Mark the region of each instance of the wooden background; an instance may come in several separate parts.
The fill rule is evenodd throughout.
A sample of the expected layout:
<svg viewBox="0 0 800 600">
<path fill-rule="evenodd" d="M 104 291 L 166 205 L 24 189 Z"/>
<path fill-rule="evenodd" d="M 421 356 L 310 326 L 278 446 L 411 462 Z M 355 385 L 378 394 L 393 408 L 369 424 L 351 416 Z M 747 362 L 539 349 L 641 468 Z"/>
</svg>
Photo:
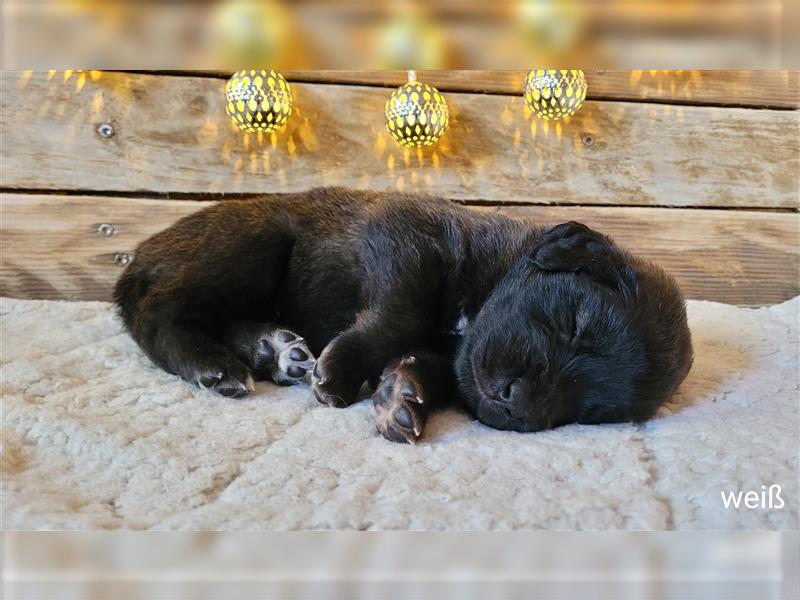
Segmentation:
<svg viewBox="0 0 800 600">
<path fill-rule="evenodd" d="M 417 75 L 446 93 L 452 116 L 450 129 L 438 145 L 420 151 L 398 147 L 384 130 L 383 107 L 391 88 L 405 80 L 404 72 L 301 71 L 285 73 L 292 84 L 296 108 L 286 128 L 275 134 L 246 134 L 234 129 L 224 113 L 224 73 L 141 73 L 57 71 L 4 73 L 2 84 L 2 224 L 0 294 L 15 297 L 107 300 L 120 271 L 140 240 L 213 201 L 329 185 L 436 193 L 480 210 L 493 210 L 555 223 L 574 218 L 611 234 L 627 247 L 658 262 L 678 278 L 688 297 L 759 306 L 782 301 L 800 293 L 800 200 L 800 90 L 798 72 L 684 71 L 587 72 L 590 93 L 582 111 L 561 123 L 538 121 L 525 107 L 519 92 L 524 71 L 430 71 Z M 96 132 L 100 124 L 111 124 L 115 134 L 106 138 Z"/>
</svg>

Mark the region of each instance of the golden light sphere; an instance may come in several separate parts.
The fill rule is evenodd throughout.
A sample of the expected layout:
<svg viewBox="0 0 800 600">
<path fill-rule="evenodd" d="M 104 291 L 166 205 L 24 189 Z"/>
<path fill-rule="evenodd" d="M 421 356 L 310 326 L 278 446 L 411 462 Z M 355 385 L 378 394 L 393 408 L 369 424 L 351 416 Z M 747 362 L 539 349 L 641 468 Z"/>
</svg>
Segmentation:
<svg viewBox="0 0 800 600">
<path fill-rule="evenodd" d="M 401 145 L 412 147 L 419 147 L 431 145 L 438 141 L 445 132 L 449 124 L 449 110 L 445 100 L 434 87 L 417 81 L 413 81 L 399 87 L 392 93 L 385 106 L 386 124 L 390 135 Z"/>
<path fill-rule="evenodd" d="M 586 96 L 587 84 L 583 70 L 531 70 L 526 77 L 523 92 L 524 99 L 529 108 L 541 118 L 556 120 L 574 114 L 581 106 Z"/>
<path fill-rule="evenodd" d="M 242 130 L 250 132 L 268 132 L 277 130 L 284 126 L 292 112 L 293 100 L 291 89 L 288 83 L 282 75 L 273 70 L 242 70 L 234 74 L 226 84 L 226 112 L 234 123 Z"/>
<path fill-rule="evenodd" d="M 221 64 L 285 64 L 291 57 L 287 55 L 292 35 L 292 25 L 289 11 L 283 2 L 276 0 L 263 0 L 258 2 L 251 0 L 224 0 L 209 3 L 209 17 L 206 21 L 209 55 L 217 57 Z"/>
</svg>

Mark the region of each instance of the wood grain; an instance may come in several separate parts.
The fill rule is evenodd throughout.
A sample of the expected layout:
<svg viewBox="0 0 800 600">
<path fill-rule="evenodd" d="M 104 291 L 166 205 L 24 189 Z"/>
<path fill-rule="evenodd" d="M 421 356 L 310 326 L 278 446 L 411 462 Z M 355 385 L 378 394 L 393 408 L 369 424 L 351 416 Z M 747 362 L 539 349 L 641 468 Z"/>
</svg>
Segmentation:
<svg viewBox="0 0 800 600">
<path fill-rule="evenodd" d="M 399 148 L 385 131 L 383 112 L 386 89 L 344 85 L 294 84 L 295 111 L 284 131 L 260 136 L 235 131 L 223 111 L 223 80 L 205 77 L 175 77 L 120 73 L 72 74 L 69 78 L 60 73 L 6 74 L 2 107 L 3 183 L 7 188 L 208 194 L 298 191 L 325 184 L 382 190 L 425 191 L 460 200 L 552 204 L 770 207 L 797 208 L 800 182 L 800 141 L 797 112 L 619 102 L 587 102 L 580 112 L 562 124 L 533 119 L 519 97 L 463 93 L 447 94 L 452 114 L 452 127 L 437 145 L 420 151 Z M 99 123 L 110 123 L 116 132 L 107 140 L 96 133 Z"/>
<path fill-rule="evenodd" d="M 710 70 L 635 70 L 631 71 L 613 70 L 585 70 L 588 87 L 587 99 L 654 101 L 669 103 L 747 106 L 797 109 L 800 105 L 800 73 L 796 71 Z M 418 79 L 436 87 L 441 91 L 450 91 L 520 95 L 527 70 L 430 70 L 417 72 Z M 325 83 L 343 83 L 395 87 L 406 82 L 408 72 L 399 70 L 348 71 L 283 71 L 289 81 Z"/>
<path fill-rule="evenodd" d="M 695 209 L 508 206 L 478 208 L 553 224 L 577 219 L 610 234 L 632 251 L 654 260 L 676 276 L 688 297 L 743 305 L 762 305 L 782 301 L 799 294 L 798 257 L 800 250 L 800 217 L 795 213 Z M 2 201 L 3 229 L 0 250 L 2 257 L 0 288 L 1 295 L 27 298 L 108 300 L 115 281 L 123 269 L 114 262 L 118 253 L 131 253 L 139 242 L 182 217 L 207 206 L 210 202 L 23 194 L 5 194 Z M 106 237 L 97 231 L 101 224 L 113 225 L 115 233 Z"/>
</svg>

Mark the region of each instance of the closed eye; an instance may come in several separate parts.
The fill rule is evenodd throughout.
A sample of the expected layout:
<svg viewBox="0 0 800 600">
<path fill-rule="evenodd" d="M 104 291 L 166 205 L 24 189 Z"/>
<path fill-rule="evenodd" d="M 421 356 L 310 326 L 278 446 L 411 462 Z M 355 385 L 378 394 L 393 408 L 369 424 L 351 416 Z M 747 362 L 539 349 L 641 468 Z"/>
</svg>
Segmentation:
<svg viewBox="0 0 800 600">
<path fill-rule="evenodd" d="M 563 318 L 559 326 L 555 324 L 553 333 L 563 342 L 572 344 L 579 338 L 581 333 L 578 324 L 578 322 L 574 314 L 569 317 Z"/>
</svg>

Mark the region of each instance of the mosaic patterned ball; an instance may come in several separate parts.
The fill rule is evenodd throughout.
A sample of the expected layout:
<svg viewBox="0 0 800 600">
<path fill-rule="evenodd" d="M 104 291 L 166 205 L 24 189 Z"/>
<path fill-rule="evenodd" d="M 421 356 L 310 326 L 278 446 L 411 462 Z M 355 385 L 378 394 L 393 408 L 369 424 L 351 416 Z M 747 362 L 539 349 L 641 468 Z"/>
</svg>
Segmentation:
<svg viewBox="0 0 800 600">
<path fill-rule="evenodd" d="M 268 132 L 277 130 L 284 126 L 292 112 L 293 100 L 291 89 L 288 83 L 282 75 L 273 70 L 242 70 L 234 74 L 228 81 L 225 88 L 226 94 L 226 112 L 234 123 L 242 130 L 250 132 Z"/>
<path fill-rule="evenodd" d="M 586 96 L 587 84 L 583 70 L 531 70 L 526 76 L 523 93 L 526 104 L 540 117 L 546 119 L 559 119 L 574 114 L 581 106 Z"/>
<path fill-rule="evenodd" d="M 387 128 L 392 137 L 400 144 L 411 147 L 419 147 L 431 145 L 438 141 L 445 132 L 449 123 L 449 113 L 447 103 L 435 87 L 415 81 L 398 87 L 391 95 L 385 106 L 386 122 Z"/>
</svg>

